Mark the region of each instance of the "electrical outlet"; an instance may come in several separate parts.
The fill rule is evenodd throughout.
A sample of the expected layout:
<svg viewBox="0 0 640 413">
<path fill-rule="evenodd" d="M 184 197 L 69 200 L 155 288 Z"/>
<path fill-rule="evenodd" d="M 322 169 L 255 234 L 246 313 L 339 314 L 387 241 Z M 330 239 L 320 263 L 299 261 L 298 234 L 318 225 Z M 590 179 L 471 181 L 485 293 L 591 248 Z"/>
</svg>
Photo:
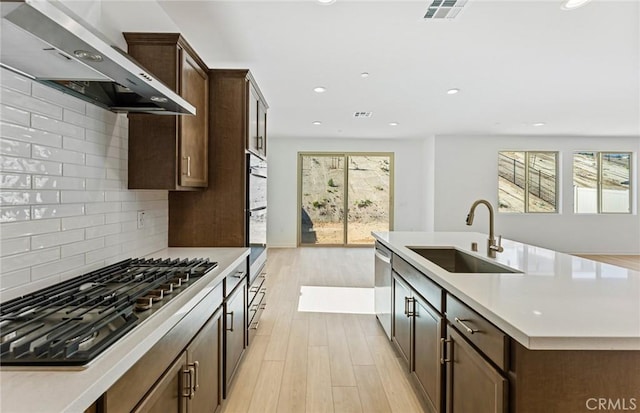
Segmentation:
<svg viewBox="0 0 640 413">
<path fill-rule="evenodd" d="M 144 228 L 145 224 L 145 216 L 146 212 L 143 210 L 139 210 L 137 213 L 137 228 L 140 229 Z"/>
</svg>

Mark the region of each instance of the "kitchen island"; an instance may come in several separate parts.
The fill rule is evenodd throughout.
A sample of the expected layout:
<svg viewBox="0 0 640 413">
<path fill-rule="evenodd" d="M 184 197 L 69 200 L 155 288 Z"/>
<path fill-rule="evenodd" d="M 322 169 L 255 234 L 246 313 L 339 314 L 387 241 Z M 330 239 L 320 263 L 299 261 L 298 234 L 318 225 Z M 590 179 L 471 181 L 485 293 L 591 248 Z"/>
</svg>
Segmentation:
<svg viewBox="0 0 640 413">
<path fill-rule="evenodd" d="M 625 411 L 640 408 L 640 272 L 597 262 L 509 240 L 502 240 L 503 251 L 494 258 L 487 257 L 487 235 L 478 233 L 377 232 L 373 234 L 377 241 L 393 252 L 393 290 L 395 310 L 392 318 L 396 325 L 392 338 L 415 374 L 434 410 L 465 411 L 463 399 L 481 401 L 486 394 L 471 394 L 474 388 L 459 384 L 457 370 L 470 377 L 478 370 L 480 377 L 488 377 L 489 398 L 497 402 L 485 411 L 538 412 L 581 412 L 594 410 Z M 414 251 L 415 247 L 434 248 L 452 248 L 488 263 L 506 267 L 514 272 L 480 273 L 455 273 L 447 271 Z M 419 340 L 430 335 L 421 333 L 420 315 L 424 321 L 426 313 L 434 320 L 432 331 L 442 342 L 426 365 L 432 370 L 441 366 L 441 375 L 432 382 L 441 382 L 442 389 L 420 376 L 421 352 L 432 345 Z M 464 370 L 466 353 L 476 366 L 470 370 Z M 472 251 L 472 242 L 481 247 L 478 252 Z M 404 319 L 413 319 L 407 327 L 403 327 Z M 401 336 L 410 333 L 405 341 Z"/>
<path fill-rule="evenodd" d="M 221 283 L 240 266 L 246 265 L 249 249 L 245 248 L 169 248 L 148 255 L 155 258 L 206 258 L 218 262 L 218 266 L 168 303 L 125 336 L 108 348 L 98 357 L 84 367 L 0 367 L 0 411 L 13 413 L 54 412 L 82 412 L 88 408 L 106 392 L 133 366 L 187 315 L 200 304 L 219 291 Z"/>
</svg>

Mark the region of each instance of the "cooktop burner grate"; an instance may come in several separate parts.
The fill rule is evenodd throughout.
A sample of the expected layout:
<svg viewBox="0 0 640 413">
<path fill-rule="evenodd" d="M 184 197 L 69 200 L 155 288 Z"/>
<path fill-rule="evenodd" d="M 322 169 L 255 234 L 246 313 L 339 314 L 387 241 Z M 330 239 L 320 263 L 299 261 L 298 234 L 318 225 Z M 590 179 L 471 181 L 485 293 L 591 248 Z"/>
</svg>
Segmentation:
<svg viewBox="0 0 640 413">
<path fill-rule="evenodd" d="M 217 262 L 211 262 L 207 259 L 128 259 L 117 263 L 4 303 L 0 306 L 0 365 L 82 365 L 94 358 L 169 300 L 192 284 L 196 280 L 217 266 Z"/>
</svg>

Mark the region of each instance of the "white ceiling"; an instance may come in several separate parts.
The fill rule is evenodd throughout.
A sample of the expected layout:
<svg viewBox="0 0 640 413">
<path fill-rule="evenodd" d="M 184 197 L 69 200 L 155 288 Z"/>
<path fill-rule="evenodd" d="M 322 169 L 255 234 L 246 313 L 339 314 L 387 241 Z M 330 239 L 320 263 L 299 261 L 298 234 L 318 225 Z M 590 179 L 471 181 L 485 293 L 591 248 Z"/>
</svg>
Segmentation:
<svg viewBox="0 0 640 413">
<path fill-rule="evenodd" d="M 595 0 L 573 11 L 562 11 L 562 0 L 470 0 L 458 19 L 443 21 L 422 19 L 430 1 L 374 1 L 340 0 L 326 7 L 313 0 L 283 1 L 146 1 L 102 1 L 103 16 L 119 31 L 179 30 L 211 68 L 250 68 L 269 103 L 269 136 L 294 137 L 412 138 L 446 134 L 640 136 L 640 0 Z M 353 119 L 355 111 L 373 111 L 372 118 Z M 450 87 L 462 90 L 457 96 L 445 93 Z M 318 85 L 328 89 L 321 95 L 312 91 Z M 371 74 L 366 80 L 359 75 L 365 71 Z M 311 124 L 316 120 L 323 122 L 319 127 Z M 545 122 L 544 126 L 534 127 L 535 122 Z M 399 126 L 389 126 L 389 122 L 399 122 Z"/>
</svg>

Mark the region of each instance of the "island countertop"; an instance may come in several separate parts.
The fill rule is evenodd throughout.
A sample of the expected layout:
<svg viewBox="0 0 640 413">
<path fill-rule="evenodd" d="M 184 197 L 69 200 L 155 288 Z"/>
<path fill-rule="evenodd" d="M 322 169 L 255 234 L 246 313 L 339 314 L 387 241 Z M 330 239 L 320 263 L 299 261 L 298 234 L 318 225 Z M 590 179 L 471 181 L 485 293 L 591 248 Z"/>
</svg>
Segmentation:
<svg viewBox="0 0 640 413">
<path fill-rule="evenodd" d="M 168 248 L 148 255 L 149 258 L 206 258 L 218 262 L 218 266 L 196 282 L 190 287 L 163 306 L 162 310 L 154 313 L 83 368 L 75 368 L 1 367 L 0 372 L 0 411 L 13 413 L 56 412 L 83 412 L 106 391 L 158 341 L 207 295 L 249 255 L 249 248 Z"/>
<path fill-rule="evenodd" d="M 493 259 L 486 256 L 487 235 L 473 232 L 393 232 L 374 232 L 373 236 L 380 242 L 453 295 L 460 299 L 525 347 L 532 350 L 640 350 L 640 272 L 594 261 L 506 239 L 502 240 L 503 252 Z M 494 273 L 470 274 L 450 273 L 412 251 L 407 247 L 446 247 L 452 247 L 486 260 L 510 267 L 522 273 Z M 471 252 L 472 241 L 480 247 L 478 252 Z"/>
</svg>

